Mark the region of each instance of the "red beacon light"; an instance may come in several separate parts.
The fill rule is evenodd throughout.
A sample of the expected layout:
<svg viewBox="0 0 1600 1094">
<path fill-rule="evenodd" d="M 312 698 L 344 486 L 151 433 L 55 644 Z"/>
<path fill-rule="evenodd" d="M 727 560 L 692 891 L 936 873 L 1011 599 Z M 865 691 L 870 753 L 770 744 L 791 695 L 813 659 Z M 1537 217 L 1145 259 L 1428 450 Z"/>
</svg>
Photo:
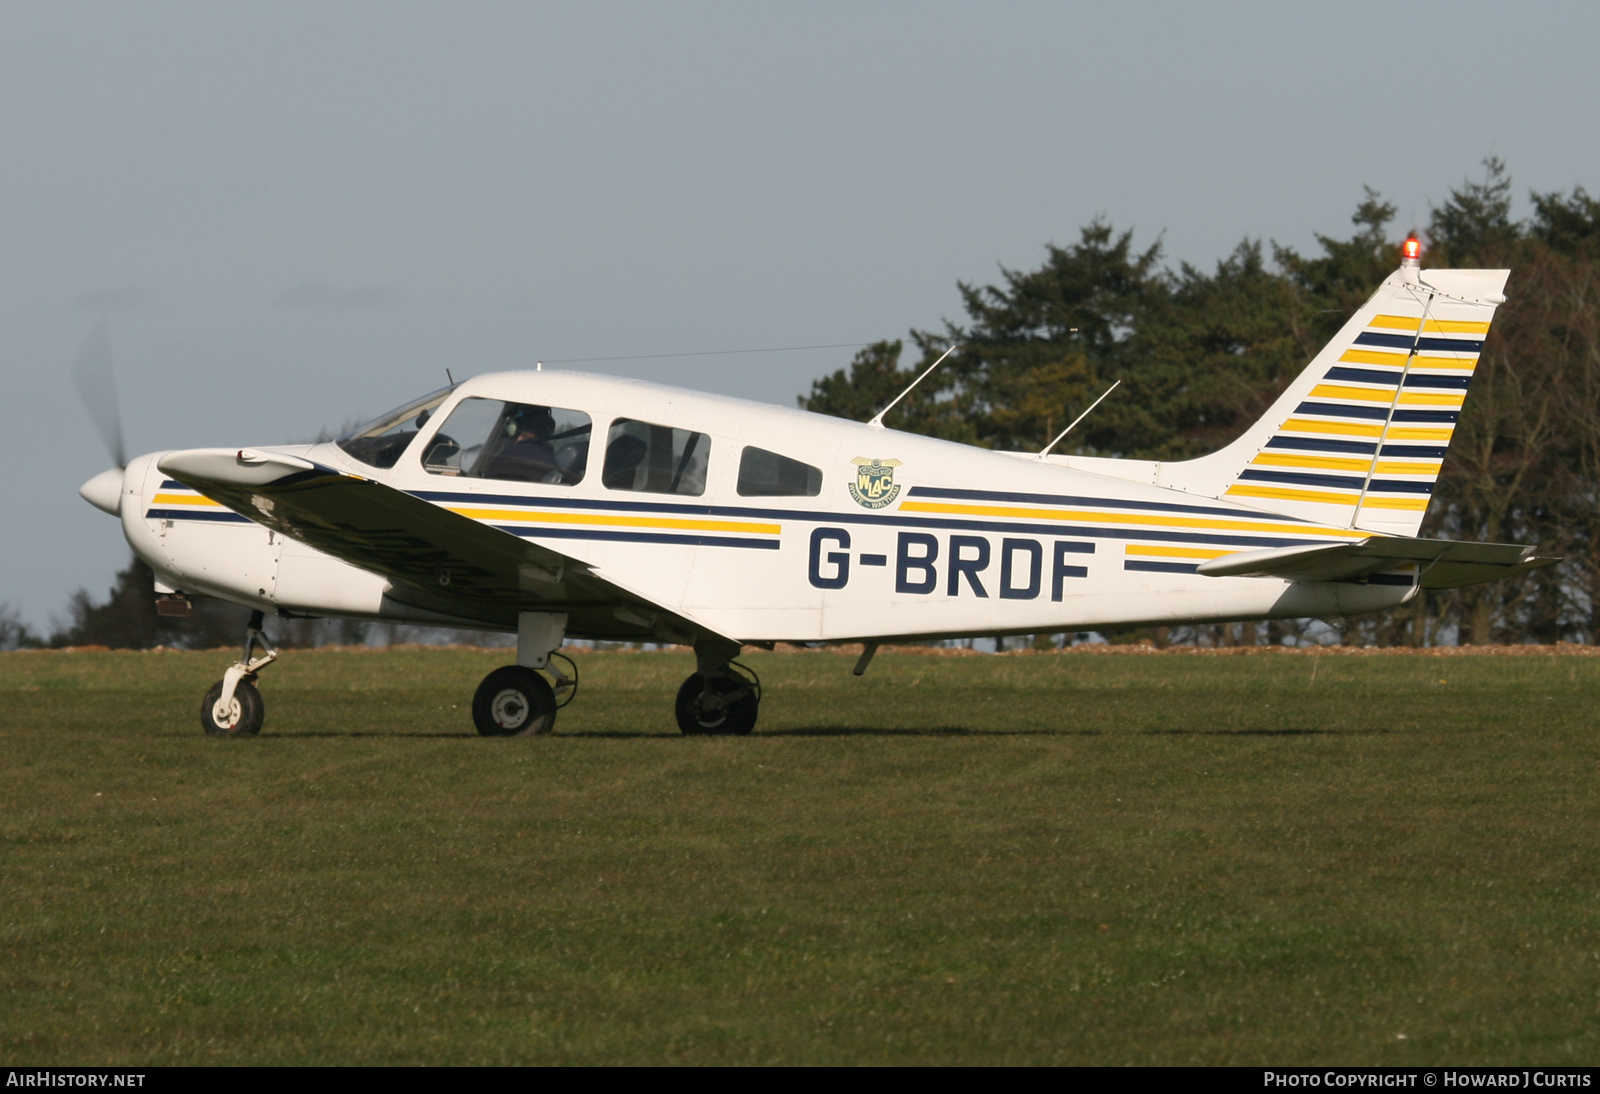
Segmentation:
<svg viewBox="0 0 1600 1094">
<path fill-rule="evenodd" d="M 1404 241 L 1402 248 L 1402 254 L 1403 262 L 1409 265 L 1420 265 L 1421 241 L 1414 236 Z"/>
</svg>

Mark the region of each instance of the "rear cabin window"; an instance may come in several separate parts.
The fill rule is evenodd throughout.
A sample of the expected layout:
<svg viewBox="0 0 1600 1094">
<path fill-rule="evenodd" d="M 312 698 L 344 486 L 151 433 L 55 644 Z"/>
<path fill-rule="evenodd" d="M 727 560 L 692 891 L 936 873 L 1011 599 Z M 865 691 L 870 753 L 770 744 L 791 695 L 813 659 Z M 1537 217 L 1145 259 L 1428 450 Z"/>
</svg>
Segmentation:
<svg viewBox="0 0 1600 1094">
<path fill-rule="evenodd" d="M 592 424 L 589 415 L 572 409 L 471 397 L 459 403 L 429 442 L 422 459 L 425 470 L 440 475 L 564 485 L 581 483 L 586 471 Z"/>
<path fill-rule="evenodd" d="M 815 497 L 820 495 L 822 486 L 822 474 L 819 469 L 776 453 L 748 445 L 742 450 L 737 483 L 737 494 L 748 497 Z"/>
<path fill-rule="evenodd" d="M 617 419 L 612 423 L 608 435 L 602 482 L 606 488 L 617 490 L 696 496 L 704 494 L 711 439 L 706 434 L 630 419 Z"/>
</svg>

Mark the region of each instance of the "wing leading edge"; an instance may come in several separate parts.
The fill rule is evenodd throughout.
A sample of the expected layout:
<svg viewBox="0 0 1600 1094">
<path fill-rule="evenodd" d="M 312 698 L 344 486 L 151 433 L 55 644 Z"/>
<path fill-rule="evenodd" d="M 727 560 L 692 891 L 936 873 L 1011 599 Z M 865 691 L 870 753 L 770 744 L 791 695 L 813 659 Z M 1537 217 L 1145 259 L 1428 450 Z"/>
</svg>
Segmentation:
<svg viewBox="0 0 1600 1094">
<path fill-rule="evenodd" d="M 267 528 L 388 579 L 391 599 L 423 609 L 515 627 L 518 611 L 567 612 L 570 632 L 596 636 L 658 634 L 688 639 L 705 629 L 691 624 L 679 613 L 595 574 L 585 562 L 460 515 L 386 485 L 282 453 L 203 449 L 170 453 L 157 463 L 162 472 Z"/>
</svg>

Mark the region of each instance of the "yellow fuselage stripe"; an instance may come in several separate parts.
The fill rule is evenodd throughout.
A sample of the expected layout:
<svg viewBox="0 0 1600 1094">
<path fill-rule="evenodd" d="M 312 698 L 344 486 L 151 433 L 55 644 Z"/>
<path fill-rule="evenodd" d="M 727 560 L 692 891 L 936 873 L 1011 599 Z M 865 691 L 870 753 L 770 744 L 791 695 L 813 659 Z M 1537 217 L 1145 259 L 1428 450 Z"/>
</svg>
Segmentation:
<svg viewBox="0 0 1600 1094">
<path fill-rule="evenodd" d="M 452 512 L 480 521 L 504 521 L 532 523 L 636 527 L 704 531 L 732 532 L 777 535 L 781 530 L 780 524 L 674 518 L 643 517 L 602 514 L 471 508 L 451 508 Z"/>
<path fill-rule="evenodd" d="M 1359 538 L 1371 534 L 1339 529 L 1309 528 L 1305 525 L 1275 522 L 1138 514 L 1028 508 L 907 501 L 899 507 L 899 512 L 920 512 L 1007 517 L 1019 519 L 1090 523 L 1171 526 L 1215 530 L 1326 534 Z"/>
<path fill-rule="evenodd" d="M 1238 549 L 1224 548 L 1218 549 L 1144 545 L 1128 545 L 1125 550 L 1127 555 L 1196 558 L 1208 559 L 1230 554 L 1239 553 Z"/>
<path fill-rule="evenodd" d="M 220 503 L 201 495 L 175 494 L 156 494 L 150 504 L 176 504 L 217 507 L 221 507 Z"/>
</svg>

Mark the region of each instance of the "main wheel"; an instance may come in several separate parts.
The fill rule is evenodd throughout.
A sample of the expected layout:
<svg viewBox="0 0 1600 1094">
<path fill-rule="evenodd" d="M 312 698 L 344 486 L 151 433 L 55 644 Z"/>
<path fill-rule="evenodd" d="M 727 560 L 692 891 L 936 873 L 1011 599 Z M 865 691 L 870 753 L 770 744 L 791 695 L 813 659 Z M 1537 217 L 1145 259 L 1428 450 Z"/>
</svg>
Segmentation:
<svg viewBox="0 0 1600 1094">
<path fill-rule="evenodd" d="M 756 723 L 759 706 L 759 684 L 731 670 L 726 675 L 710 678 L 708 690 L 706 677 L 698 672 L 689 676 L 680 688 L 675 703 L 675 715 L 681 732 L 685 735 L 748 735 Z"/>
<path fill-rule="evenodd" d="M 482 681 L 475 694 L 472 706 L 474 724 L 482 736 L 526 736 L 549 734 L 554 727 L 557 705 L 552 688 L 540 674 L 529 668 L 513 665 L 500 668 L 492 672 Z"/>
<path fill-rule="evenodd" d="M 233 697 L 225 710 L 220 703 L 224 681 L 217 681 L 206 693 L 203 699 L 200 714 L 202 728 L 209 735 L 234 736 L 252 736 L 258 734 L 264 724 L 264 703 L 253 681 L 247 677 L 236 684 Z"/>
</svg>

